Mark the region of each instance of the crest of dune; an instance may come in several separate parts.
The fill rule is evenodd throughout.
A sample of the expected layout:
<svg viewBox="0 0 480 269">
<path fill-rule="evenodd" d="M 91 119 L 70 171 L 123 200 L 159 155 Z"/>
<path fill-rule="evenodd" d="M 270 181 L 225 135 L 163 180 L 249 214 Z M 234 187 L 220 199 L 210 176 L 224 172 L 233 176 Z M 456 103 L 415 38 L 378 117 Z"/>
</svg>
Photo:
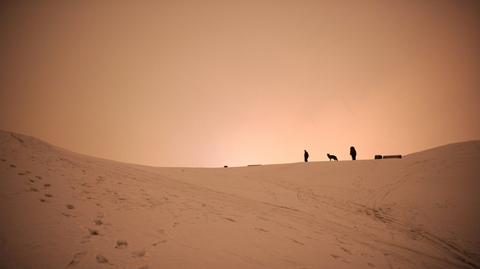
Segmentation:
<svg viewBox="0 0 480 269">
<path fill-rule="evenodd" d="M 478 268 L 480 264 L 480 235 L 478 231 L 480 216 L 479 180 L 480 142 L 474 141 L 452 144 L 405 156 L 401 159 L 298 163 L 230 168 L 161 168 L 122 163 L 77 154 L 24 135 L 2 131 L 0 137 L 0 268 L 334 268 Z"/>
</svg>

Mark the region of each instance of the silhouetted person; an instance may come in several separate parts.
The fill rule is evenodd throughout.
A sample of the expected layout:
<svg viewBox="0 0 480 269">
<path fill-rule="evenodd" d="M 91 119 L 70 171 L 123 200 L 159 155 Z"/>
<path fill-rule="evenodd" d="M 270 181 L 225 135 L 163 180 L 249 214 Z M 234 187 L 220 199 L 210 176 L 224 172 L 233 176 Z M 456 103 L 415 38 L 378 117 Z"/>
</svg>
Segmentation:
<svg viewBox="0 0 480 269">
<path fill-rule="evenodd" d="M 309 154 L 305 149 L 304 151 L 304 161 L 307 162 L 308 162 Z"/>
<path fill-rule="evenodd" d="M 357 153 L 354 147 L 352 145 L 350 148 L 350 154 L 352 158 L 352 160 L 356 160 L 356 157 Z"/>
</svg>

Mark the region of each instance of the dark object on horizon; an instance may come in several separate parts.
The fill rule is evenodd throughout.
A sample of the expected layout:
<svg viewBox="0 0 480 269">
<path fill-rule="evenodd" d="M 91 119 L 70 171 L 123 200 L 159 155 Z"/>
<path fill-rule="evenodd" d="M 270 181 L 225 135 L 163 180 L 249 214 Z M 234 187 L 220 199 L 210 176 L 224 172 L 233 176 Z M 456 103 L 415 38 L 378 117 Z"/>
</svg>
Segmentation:
<svg viewBox="0 0 480 269">
<path fill-rule="evenodd" d="M 224 168 L 228 168 L 228 166 L 226 165 L 224 165 Z"/>
<path fill-rule="evenodd" d="M 383 155 L 383 159 L 391 159 L 396 158 L 401 159 L 402 157 L 402 155 Z"/>
<path fill-rule="evenodd" d="M 352 160 L 356 160 L 356 156 L 357 154 L 356 150 L 354 146 L 351 146 L 350 149 L 350 154 L 352 158 Z"/>
<path fill-rule="evenodd" d="M 329 161 L 334 160 L 334 161 L 338 161 L 337 157 L 334 155 L 330 155 L 328 152 L 327 155 L 328 159 L 329 157 Z"/>
<path fill-rule="evenodd" d="M 374 159 L 401 159 L 402 157 L 402 155 L 376 155 L 375 154 Z"/>
<path fill-rule="evenodd" d="M 309 154 L 305 149 L 304 151 L 304 161 L 307 162 L 308 162 Z"/>
</svg>

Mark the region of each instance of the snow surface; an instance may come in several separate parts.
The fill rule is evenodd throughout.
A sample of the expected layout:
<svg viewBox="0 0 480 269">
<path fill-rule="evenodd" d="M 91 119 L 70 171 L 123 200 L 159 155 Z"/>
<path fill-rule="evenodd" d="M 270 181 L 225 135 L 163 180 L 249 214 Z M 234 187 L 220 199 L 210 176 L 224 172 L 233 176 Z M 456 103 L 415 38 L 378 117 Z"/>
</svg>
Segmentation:
<svg viewBox="0 0 480 269">
<path fill-rule="evenodd" d="M 0 131 L 0 268 L 291 268 L 479 268 L 480 264 L 480 183 L 480 140 L 453 144 L 409 155 L 403 159 L 300 163 L 232 168 L 158 168 L 116 162 L 73 153 L 24 135 Z"/>
</svg>

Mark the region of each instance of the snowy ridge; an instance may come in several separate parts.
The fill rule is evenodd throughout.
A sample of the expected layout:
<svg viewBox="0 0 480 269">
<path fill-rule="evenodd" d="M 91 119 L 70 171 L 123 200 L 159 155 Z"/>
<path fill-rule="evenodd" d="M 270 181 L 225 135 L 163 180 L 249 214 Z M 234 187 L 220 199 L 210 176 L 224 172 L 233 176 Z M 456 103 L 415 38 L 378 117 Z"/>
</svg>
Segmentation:
<svg viewBox="0 0 480 269">
<path fill-rule="evenodd" d="M 374 160 L 301 163 L 232 168 L 159 168 L 115 162 L 73 153 L 24 135 L 0 131 L 0 268 L 296 268 L 480 268 L 480 212 L 479 181 L 480 141 L 457 143 L 409 155 L 399 160 Z"/>
</svg>

